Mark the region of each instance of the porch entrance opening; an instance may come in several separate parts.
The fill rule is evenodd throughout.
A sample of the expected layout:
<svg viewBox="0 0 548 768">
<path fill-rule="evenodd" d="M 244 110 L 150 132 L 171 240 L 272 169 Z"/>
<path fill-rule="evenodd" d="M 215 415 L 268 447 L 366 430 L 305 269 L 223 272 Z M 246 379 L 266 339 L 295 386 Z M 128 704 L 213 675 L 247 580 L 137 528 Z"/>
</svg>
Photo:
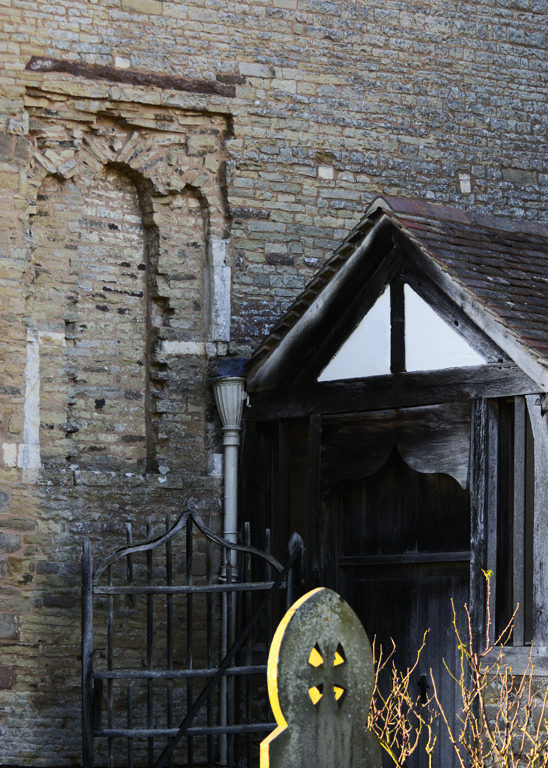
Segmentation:
<svg viewBox="0 0 548 768">
<path fill-rule="evenodd" d="M 445 710 L 453 721 L 459 706 L 457 687 L 445 668 L 458 671 L 458 645 L 453 626 L 453 603 L 460 626 L 464 618 L 464 604 L 469 601 L 470 567 L 470 514 L 469 493 L 448 475 L 419 473 L 407 467 L 395 447 L 383 467 L 370 477 L 342 482 L 332 490 L 326 501 L 329 517 L 336 522 L 338 542 L 337 578 L 339 591 L 358 614 L 372 642 L 383 647 L 385 655 L 395 642 L 395 660 L 400 670 L 412 666 L 426 632 L 426 643 L 412 681 L 411 693 L 418 695 L 428 681 L 432 668 Z M 445 768 L 452 764 L 453 754 L 439 718 L 436 722 L 437 746 L 433 763 L 436 768 Z M 427 756 L 421 749 L 408 764 L 414 768 L 422 768 Z"/>
</svg>

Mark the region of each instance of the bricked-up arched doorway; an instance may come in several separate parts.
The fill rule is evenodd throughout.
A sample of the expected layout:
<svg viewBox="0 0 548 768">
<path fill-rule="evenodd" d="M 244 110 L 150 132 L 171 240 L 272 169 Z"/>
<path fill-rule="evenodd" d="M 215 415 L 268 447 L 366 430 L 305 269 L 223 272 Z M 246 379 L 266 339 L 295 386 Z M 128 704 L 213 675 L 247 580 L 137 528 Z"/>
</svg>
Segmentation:
<svg viewBox="0 0 548 768">
<path fill-rule="evenodd" d="M 81 70 L 67 74 L 60 92 L 48 75 L 33 77 L 31 91 L 24 92 L 28 129 L 22 142 L 20 177 L 26 183 L 18 211 L 23 225 L 8 276 L 16 298 L 6 303 L 6 362 L 4 395 L 8 396 L 1 423 L 6 492 L 2 507 L 9 532 L 8 552 L 13 562 L 6 574 L 16 587 L 2 601 L 13 649 L 3 693 L 14 701 L 4 726 L 1 752 L 14 762 L 30 760 L 77 762 L 80 749 L 79 687 L 80 665 L 78 574 L 82 536 L 90 535 L 97 556 L 114 548 L 125 522 L 132 521 L 136 531 L 146 518 L 177 514 L 188 504 L 205 515 L 213 529 L 220 530 L 222 509 L 222 481 L 210 462 L 218 442 L 208 378 L 217 342 L 227 343 L 230 312 L 228 235 L 229 225 L 223 169 L 229 116 L 199 96 L 184 107 L 164 103 L 167 90 L 156 83 L 115 93 L 107 82 L 96 83 Z M 33 680 L 48 680 L 46 687 L 17 674 L 24 644 L 33 650 Z M 32 722 L 32 740 L 21 739 L 19 725 Z"/>
<path fill-rule="evenodd" d="M 539 361 L 539 320 L 530 308 L 548 301 L 513 264 L 518 250 L 522 261 L 548 252 L 548 232 L 521 231 L 515 221 L 510 238 L 507 225 L 439 206 L 390 198 L 375 201 L 359 224 L 264 341 L 247 364 L 247 389 L 251 406 L 244 412 L 245 428 L 242 476 L 242 508 L 253 511 L 257 523 L 272 528 L 274 545 L 281 547 L 290 530 L 300 531 L 306 544 L 306 588 L 323 585 L 338 589 L 360 615 L 370 636 L 397 640 L 400 663 L 411 664 L 426 628 L 430 635 L 418 678 L 431 667 L 441 680 L 445 661 L 455 660 L 451 597 L 459 615 L 467 603 L 476 635 L 485 638 L 486 619 L 485 569 L 494 571 L 491 637 L 503 627 L 517 601 L 522 607 L 507 651 L 518 673 L 527 657 L 529 643 L 548 637 L 548 624 L 541 619 L 548 581 L 538 563 L 548 553 L 538 532 L 547 528 L 543 458 L 547 453 L 548 431 L 539 393 L 548 389 L 548 376 Z M 454 764 L 448 743 L 439 738 L 435 765 L 449 768 Z M 443 694 L 447 710 L 456 710 L 455 689 L 446 677 Z M 534 262 L 548 274 L 547 255 Z M 532 293 L 525 304 L 514 299 Z"/>
</svg>

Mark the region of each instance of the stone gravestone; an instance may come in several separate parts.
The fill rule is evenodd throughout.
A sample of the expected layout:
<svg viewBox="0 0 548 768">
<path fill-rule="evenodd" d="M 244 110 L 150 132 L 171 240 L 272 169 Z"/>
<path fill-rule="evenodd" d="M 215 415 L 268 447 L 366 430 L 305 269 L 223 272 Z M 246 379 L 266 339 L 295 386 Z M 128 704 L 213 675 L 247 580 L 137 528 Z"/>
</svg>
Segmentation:
<svg viewBox="0 0 548 768">
<path fill-rule="evenodd" d="M 365 727 L 374 686 L 374 674 L 371 648 L 366 633 L 354 611 L 337 593 L 324 587 L 308 592 L 290 608 L 277 628 L 270 650 L 267 673 L 269 698 L 278 727 L 260 744 L 260 768 L 379 768 L 381 764 L 380 750 L 376 737 Z"/>
</svg>

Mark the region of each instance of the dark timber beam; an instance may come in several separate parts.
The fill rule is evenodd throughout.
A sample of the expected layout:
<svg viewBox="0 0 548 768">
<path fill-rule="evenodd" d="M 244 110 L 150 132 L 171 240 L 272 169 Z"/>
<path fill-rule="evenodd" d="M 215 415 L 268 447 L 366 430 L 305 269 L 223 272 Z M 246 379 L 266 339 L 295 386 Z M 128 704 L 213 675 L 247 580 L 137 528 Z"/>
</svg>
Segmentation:
<svg viewBox="0 0 548 768">
<path fill-rule="evenodd" d="M 245 418 L 256 421 L 273 419 L 306 417 L 316 413 L 326 414 L 347 413 L 398 407 L 409 407 L 439 403 L 461 402 L 483 398 L 493 398 L 529 394 L 538 394 L 540 387 L 513 364 L 448 369 L 443 371 L 412 373 L 352 380 L 312 383 L 294 389 L 258 392 L 249 391 L 251 407 L 246 409 Z"/>
</svg>

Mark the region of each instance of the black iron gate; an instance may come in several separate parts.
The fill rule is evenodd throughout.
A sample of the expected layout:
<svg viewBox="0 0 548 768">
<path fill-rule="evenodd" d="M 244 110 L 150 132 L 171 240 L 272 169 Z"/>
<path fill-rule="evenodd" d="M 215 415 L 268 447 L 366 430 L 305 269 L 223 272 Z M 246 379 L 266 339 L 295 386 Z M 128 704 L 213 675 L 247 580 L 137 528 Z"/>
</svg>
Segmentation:
<svg viewBox="0 0 548 768">
<path fill-rule="evenodd" d="M 258 764 L 258 741 L 275 726 L 267 705 L 266 661 L 273 630 L 286 607 L 293 602 L 303 548 L 302 540 L 295 534 L 290 541 L 288 563 L 284 566 L 268 553 L 249 546 L 249 527 L 245 526 L 245 544 L 236 546 L 217 536 L 193 512 L 186 512 L 172 527 L 168 517 L 160 533 L 148 519 L 145 542 L 133 545 L 131 526 L 127 524 L 127 544 L 94 568 L 89 540 L 85 542 L 82 560 L 83 602 L 82 668 L 83 672 L 83 767 L 91 768 L 95 765 L 159 768 L 166 766 L 207 766 L 248 767 Z"/>
</svg>

